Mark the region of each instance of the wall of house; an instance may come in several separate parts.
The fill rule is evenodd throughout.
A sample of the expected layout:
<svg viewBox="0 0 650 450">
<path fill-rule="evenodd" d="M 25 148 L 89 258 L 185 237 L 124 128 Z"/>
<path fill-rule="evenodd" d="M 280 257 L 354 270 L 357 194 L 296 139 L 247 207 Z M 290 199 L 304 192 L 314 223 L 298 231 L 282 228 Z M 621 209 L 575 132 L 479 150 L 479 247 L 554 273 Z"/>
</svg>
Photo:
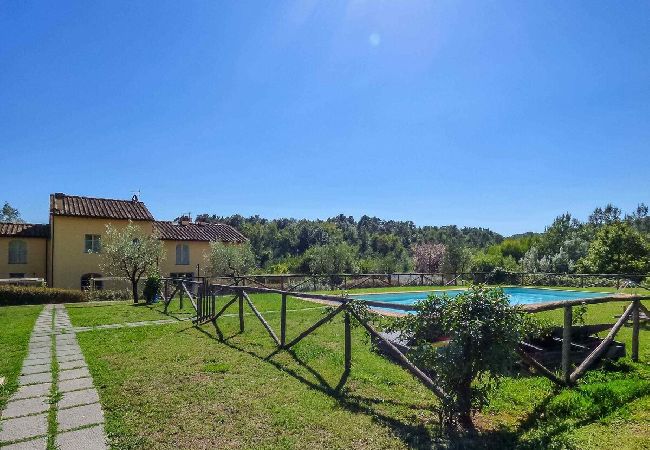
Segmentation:
<svg viewBox="0 0 650 450">
<path fill-rule="evenodd" d="M 10 273 L 24 273 L 26 278 L 46 278 L 46 262 L 47 238 L 0 237 L 0 278 L 10 278 Z M 9 243 L 14 240 L 21 240 L 25 242 L 27 246 L 27 264 L 9 264 Z"/>
<path fill-rule="evenodd" d="M 51 216 L 50 224 L 51 228 L 50 259 L 51 263 L 49 269 L 48 285 L 59 288 L 80 289 L 82 275 L 90 273 L 96 273 L 106 276 L 100 269 L 101 254 L 85 253 L 85 234 L 92 234 L 105 236 L 107 223 L 119 229 L 124 228 L 128 224 L 128 220 L 118 220 L 60 216 Z M 145 221 L 134 221 L 133 223 L 141 226 L 144 232 L 149 234 L 153 232 L 153 223 Z"/>
<path fill-rule="evenodd" d="M 208 256 L 210 249 L 210 243 L 205 241 L 181 241 L 163 240 L 165 255 L 165 259 L 162 261 L 160 269 L 163 276 L 168 276 L 172 273 L 187 273 L 191 272 L 197 277 L 197 263 L 200 267 L 200 276 L 206 275 Z M 186 265 L 176 265 L 176 246 L 179 244 L 185 244 L 189 246 L 189 250 L 190 264 Z"/>
</svg>

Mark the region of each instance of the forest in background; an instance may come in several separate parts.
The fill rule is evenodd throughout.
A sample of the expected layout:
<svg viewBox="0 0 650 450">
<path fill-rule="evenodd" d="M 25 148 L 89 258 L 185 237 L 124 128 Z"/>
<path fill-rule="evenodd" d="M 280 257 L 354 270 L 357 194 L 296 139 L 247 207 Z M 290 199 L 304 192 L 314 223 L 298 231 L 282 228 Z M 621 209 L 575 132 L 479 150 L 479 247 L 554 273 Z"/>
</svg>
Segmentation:
<svg viewBox="0 0 650 450">
<path fill-rule="evenodd" d="M 626 213 L 611 204 L 596 208 L 586 221 L 580 221 L 568 213 L 559 216 L 541 233 L 527 233 L 505 237 L 486 228 L 447 226 L 417 226 L 411 221 L 382 220 L 376 217 L 362 216 L 358 221 L 352 216 L 340 215 L 324 220 L 293 219 L 289 218 L 268 219 L 257 216 L 245 217 L 240 215 L 224 216 L 201 214 L 196 217 L 197 221 L 226 223 L 235 227 L 250 240 L 250 248 L 255 256 L 258 273 L 388 273 L 414 271 L 455 273 L 469 271 L 475 272 L 514 271 L 570 273 L 625 273 L 646 274 L 650 269 L 650 219 L 647 206 L 642 203 L 632 212 Z"/>
</svg>

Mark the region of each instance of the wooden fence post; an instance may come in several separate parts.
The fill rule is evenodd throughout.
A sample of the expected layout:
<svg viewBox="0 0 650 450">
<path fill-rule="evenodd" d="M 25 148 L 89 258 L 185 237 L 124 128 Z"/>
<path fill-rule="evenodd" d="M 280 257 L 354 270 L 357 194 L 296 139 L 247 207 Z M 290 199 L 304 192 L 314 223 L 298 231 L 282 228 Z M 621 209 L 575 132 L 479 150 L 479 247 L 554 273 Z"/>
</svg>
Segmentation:
<svg viewBox="0 0 650 450">
<path fill-rule="evenodd" d="M 183 310 L 184 306 L 184 290 L 181 289 L 180 292 L 180 309 Z"/>
<path fill-rule="evenodd" d="M 570 350 L 571 352 L 571 338 L 572 316 L 572 306 L 564 306 L 564 322 L 562 338 L 562 351 L 561 358 L 562 379 L 568 384 L 570 380 L 569 378 L 571 373 L 570 369 L 571 365 Z"/>
<path fill-rule="evenodd" d="M 632 345 L 632 353 L 631 357 L 634 362 L 638 362 L 639 358 L 639 342 L 640 320 L 640 300 L 636 299 L 638 300 L 634 300 L 633 315 Z"/>
<path fill-rule="evenodd" d="M 286 304 L 287 296 L 286 294 L 282 294 L 281 309 L 281 332 L 280 345 L 283 349 L 286 343 Z"/>
<path fill-rule="evenodd" d="M 239 305 L 239 316 L 240 332 L 244 332 L 244 297 L 242 292 L 240 292 L 238 297 Z"/>
<path fill-rule="evenodd" d="M 351 368 L 351 331 L 350 314 L 346 308 L 344 315 L 345 339 L 345 371 L 349 372 Z"/>
</svg>

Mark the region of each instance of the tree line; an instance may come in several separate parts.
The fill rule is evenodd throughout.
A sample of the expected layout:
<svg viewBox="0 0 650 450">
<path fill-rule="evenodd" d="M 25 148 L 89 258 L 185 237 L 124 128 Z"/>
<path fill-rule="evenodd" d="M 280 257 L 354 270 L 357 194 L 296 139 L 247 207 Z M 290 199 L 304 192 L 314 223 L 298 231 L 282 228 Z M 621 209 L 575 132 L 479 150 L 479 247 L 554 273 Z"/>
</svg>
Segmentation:
<svg viewBox="0 0 650 450">
<path fill-rule="evenodd" d="M 247 237 L 257 270 L 266 273 L 384 273 L 408 271 L 457 273 L 466 271 L 489 272 L 498 270 L 534 272 L 583 273 L 647 273 L 650 269 L 650 218 L 646 204 L 640 204 L 635 211 L 625 214 L 621 209 L 610 204 L 596 208 L 586 221 L 580 221 L 568 213 L 560 215 L 541 233 L 526 233 L 506 238 L 486 228 L 447 226 L 417 226 L 411 221 L 382 220 L 376 217 L 363 216 L 357 221 L 354 217 L 341 215 L 324 220 L 294 219 L 290 218 L 268 219 L 259 216 L 245 217 L 240 215 L 224 216 L 202 214 L 196 217 L 201 221 L 226 223 L 236 228 Z"/>
</svg>

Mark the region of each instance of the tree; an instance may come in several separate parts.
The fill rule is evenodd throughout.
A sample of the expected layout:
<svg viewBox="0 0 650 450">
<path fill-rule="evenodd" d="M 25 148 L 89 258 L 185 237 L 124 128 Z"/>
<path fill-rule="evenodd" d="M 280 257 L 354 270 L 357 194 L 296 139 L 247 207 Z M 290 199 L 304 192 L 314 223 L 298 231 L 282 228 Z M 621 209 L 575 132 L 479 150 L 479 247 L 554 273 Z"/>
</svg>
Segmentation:
<svg viewBox="0 0 650 450">
<path fill-rule="evenodd" d="M 147 234 L 138 226 L 129 221 L 128 225 L 122 229 L 114 228 L 110 223 L 106 227 L 106 234 L 102 242 L 100 268 L 109 275 L 126 277 L 131 281 L 133 299 L 136 304 L 139 299 L 138 284 L 142 276 L 157 275 L 159 264 L 164 256 L 163 245 L 156 234 Z"/>
<path fill-rule="evenodd" d="M 413 261 L 416 271 L 423 273 L 434 273 L 439 272 L 445 255 L 446 247 L 442 244 L 421 243 L 423 244 L 417 244 L 412 247 Z"/>
<path fill-rule="evenodd" d="M 315 274 L 355 273 L 358 269 L 358 264 L 355 256 L 356 252 L 353 247 L 345 243 L 338 243 L 318 246 L 310 248 L 305 254 L 304 263 L 310 273 Z"/>
<path fill-rule="evenodd" d="M 0 211 L 0 222 L 21 223 L 22 221 L 18 209 L 14 208 L 6 201 Z"/>
<path fill-rule="evenodd" d="M 587 255 L 579 261 L 579 268 L 590 273 L 647 273 L 650 269 L 650 245 L 648 239 L 626 222 L 616 222 L 600 227 L 589 247 Z"/>
<path fill-rule="evenodd" d="M 209 262 L 209 271 L 212 276 L 237 276 L 249 273 L 255 266 L 255 257 L 249 243 L 245 243 L 237 245 L 230 244 L 226 244 L 222 242 L 212 242 L 210 245 Z"/>
<path fill-rule="evenodd" d="M 450 273 L 458 273 L 463 272 L 470 261 L 471 257 L 471 251 L 458 239 L 449 239 L 445 244 L 445 253 L 443 259 L 442 268 L 443 272 Z"/>
<path fill-rule="evenodd" d="M 508 297 L 502 289 L 474 286 L 453 298 L 447 295 L 437 296 L 431 295 L 425 300 L 416 304 L 416 314 L 397 319 L 389 328 L 394 331 L 398 331 L 410 338 L 414 363 L 435 374 L 447 396 L 443 403 L 443 414 L 448 425 L 459 423 L 465 427 L 472 427 L 471 412 L 487 405 L 489 393 L 504 375 L 508 374 L 517 359 L 516 349 L 520 341 L 533 330 L 531 318 L 519 307 L 510 305 Z M 430 344 L 449 337 L 448 345 L 435 347 Z"/>
</svg>

